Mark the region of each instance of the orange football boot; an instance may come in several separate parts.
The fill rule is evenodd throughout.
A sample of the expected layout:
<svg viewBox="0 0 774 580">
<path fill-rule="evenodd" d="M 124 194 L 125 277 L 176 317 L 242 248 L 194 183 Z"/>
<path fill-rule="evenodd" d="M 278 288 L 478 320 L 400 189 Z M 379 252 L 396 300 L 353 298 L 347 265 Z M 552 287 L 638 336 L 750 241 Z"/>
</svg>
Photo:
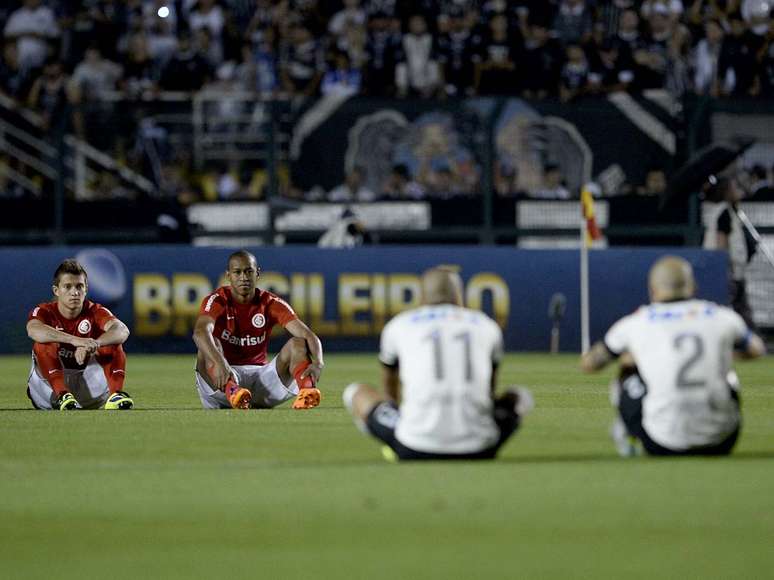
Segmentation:
<svg viewBox="0 0 774 580">
<path fill-rule="evenodd" d="M 301 388 L 292 406 L 293 409 L 308 409 L 313 408 L 319 405 L 321 400 L 321 393 L 319 389 L 315 388 Z"/>
<path fill-rule="evenodd" d="M 248 389 L 239 387 L 235 382 L 231 381 L 226 386 L 226 395 L 232 408 L 237 409 L 249 409 L 250 407 L 252 395 Z"/>
</svg>

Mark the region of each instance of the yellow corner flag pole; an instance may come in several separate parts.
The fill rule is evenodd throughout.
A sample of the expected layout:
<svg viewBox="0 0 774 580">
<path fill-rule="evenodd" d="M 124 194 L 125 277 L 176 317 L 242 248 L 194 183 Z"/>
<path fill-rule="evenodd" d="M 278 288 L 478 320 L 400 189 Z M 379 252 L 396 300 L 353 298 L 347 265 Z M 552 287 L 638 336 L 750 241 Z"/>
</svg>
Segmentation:
<svg viewBox="0 0 774 580">
<path fill-rule="evenodd" d="M 602 238 L 595 219 L 592 189 L 597 186 L 593 184 L 585 184 L 581 191 L 580 263 L 581 338 L 581 352 L 586 353 L 590 347 L 590 311 L 589 288 L 589 250 L 594 240 Z"/>
</svg>

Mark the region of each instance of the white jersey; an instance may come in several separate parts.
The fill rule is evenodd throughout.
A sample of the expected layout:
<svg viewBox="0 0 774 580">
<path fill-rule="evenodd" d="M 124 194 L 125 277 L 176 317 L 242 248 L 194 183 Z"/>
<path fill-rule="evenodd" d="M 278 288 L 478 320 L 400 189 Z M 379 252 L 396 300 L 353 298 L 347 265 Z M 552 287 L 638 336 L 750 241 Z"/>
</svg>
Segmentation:
<svg viewBox="0 0 774 580">
<path fill-rule="evenodd" d="M 398 365 L 402 385 L 400 415 L 395 431 L 396 438 L 407 447 L 419 451 L 437 453 L 471 453 L 483 450 L 495 444 L 499 435 L 493 416 L 493 401 L 491 387 L 493 363 L 499 362 L 503 354 L 502 332 L 495 322 L 482 312 L 448 304 L 426 306 L 404 312 L 391 319 L 382 332 L 379 359 L 386 365 Z"/>
<path fill-rule="evenodd" d="M 642 403 L 644 429 L 653 440 L 663 446 L 676 451 L 717 443 L 730 434 L 739 424 L 738 406 L 732 401 L 730 385 L 736 382 L 732 369 L 733 344 L 749 339 L 750 333 L 741 317 L 729 308 L 701 300 L 685 300 L 675 302 L 650 304 L 623 318 L 613 325 L 606 335 L 604 341 L 608 349 L 617 354 L 627 351 L 632 355 L 648 390 Z"/>
</svg>

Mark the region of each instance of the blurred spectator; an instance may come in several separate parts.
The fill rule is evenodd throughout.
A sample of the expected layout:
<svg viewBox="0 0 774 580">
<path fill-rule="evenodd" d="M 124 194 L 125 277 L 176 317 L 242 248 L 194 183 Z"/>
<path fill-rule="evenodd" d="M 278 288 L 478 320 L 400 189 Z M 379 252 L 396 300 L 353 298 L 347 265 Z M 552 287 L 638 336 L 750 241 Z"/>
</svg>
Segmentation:
<svg viewBox="0 0 774 580">
<path fill-rule="evenodd" d="M 751 96 L 757 93 L 756 81 L 761 67 L 755 56 L 763 45 L 763 39 L 750 30 L 739 14 L 730 16 L 730 34 L 725 35 L 718 64 L 720 78 L 724 79 L 721 91 L 722 95 Z"/>
<path fill-rule="evenodd" d="M 195 91 L 201 89 L 213 74 L 205 58 L 200 55 L 194 48 L 188 35 L 182 34 L 179 38 L 178 48 L 176 54 L 167 64 L 162 73 L 159 84 L 164 90 L 173 91 Z"/>
<path fill-rule="evenodd" d="M 71 79 L 74 97 L 78 100 L 97 101 L 104 100 L 108 92 L 116 89 L 118 81 L 122 76 L 122 69 L 120 65 L 103 58 L 98 48 L 94 46 L 86 50 L 84 60 L 76 66 Z"/>
<path fill-rule="evenodd" d="M 654 13 L 661 13 L 665 14 L 672 25 L 677 23 L 684 10 L 683 4 L 681 0 L 643 0 L 640 10 L 641 15 L 645 20 L 649 20 Z"/>
<path fill-rule="evenodd" d="M 328 31 L 335 36 L 339 36 L 345 33 L 347 29 L 365 25 L 366 21 L 366 13 L 360 5 L 360 0 L 343 0 L 344 5 L 343 9 L 334 14 L 328 24 Z"/>
<path fill-rule="evenodd" d="M 407 166 L 403 164 L 399 164 L 394 166 L 384 186 L 383 197 L 388 200 L 413 201 L 425 199 L 426 194 L 424 188 L 411 178 L 409 170 Z"/>
<path fill-rule="evenodd" d="M 470 96 L 473 91 L 473 60 L 476 39 L 473 35 L 467 19 L 461 9 L 454 11 L 450 11 L 445 18 L 445 32 L 441 34 L 438 40 L 438 58 L 442 73 L 445 93 L 450 96 Z"/>
<path fill-rule="evenodd" d="M 306 26 L 299 24 L 291 30 L 289 43 L 285 44 L 280 56 L 280 76 L 283 89 L 291 95 L 310 96 L 315 95 L 324 70 L 324 55 L 321 45 L 312 35 L 310 31 Z"/>
<path fill-rule="evenodd" d="M 235 74 L 238 83 L 243 90 L 256 92 L 263 96 L 272 97 L 279 87 L 279 82 L 275 64 L 276 62 L 270 33 L 263 36 L 261 41 L 254 47 L 250 44 L 244 44 L 242 48 L 242 61 L 237 67 Z"/>
<path fill-rule="evenodd" d="M 507 17 L 503 14 L 495 14 L 489 24 L 489 32 L 482 42 L 475 63 L 475 84 L 476 92 L 482 95 L 505 94 L 514 94 L 518 88 L 518 74 L 516 64 L 519 57 L 521 41 L 517 34 L 510 34 Z"/>
<path fill-rule="evenodd" d="M 518 181 L 518 173 L 516 168 L 511 162 L 500 160 L 495 163 L 494 187 L 497 194 L 501 197 L 515 197 L 521 193 Z"/>
<path fill-rule="evenodd" d="M 585 0 L 562 0 L 560 4 L 558 12 L 553 23 L 553 28 L 560 42 L 565 45 L 574 44 L 582 44 L 590 40 L 593 22 L 591 12 L 588 7 Z"/>
<path fill-rule="evenodd" d="M 416 96 L 426 98 L 432 96 L 437 92 L 441 79 L 435 53 L 433 36 L 428 32 L 425 17 L 414 13 L 409 20 L 408 33 L 404 35 L 401 45 L 402 49 L 402 57 L 395 68 L 395 82 L 399 96 Z"/>
<path fill-rule="evenodd" d="M 340 218 L 319 238 L 317 246 L 325 248 L 349 248 L 372 243 L 372 239 L 364 224 L 352 210 L 347 209 L 342 212 Z"/>
<path fill-rule="evenodd" d="M 363 184 L 363 171 L 359 168 L 355 167 L 346 174 L 345 182 L 334 188 L 328 193 L 327 200 L 333 202 L 365 202 L 374 201 L 377 197 L 375 193 Z"/>
<path fill-rule="evenodd" d="M 634 79 L 633 63 L 621 58 L 618 46 L 613 39 L 608 38 L 604 40 L 596 53 L 589 77 L 589 90 L 596 93 L 607 93 L 627 90 Z"/>
<path fill-rule="evenodd" d="M 199 42 L 205 43 L 204 39 L 206 36 L 206 55 L 212 66 L 216 66 L 222 61 L 223 55 L 223 49 L 221 37 L 225 21 L 223 12 L 214 0 L 198 0 L 193 11 L 189 15 L 188 23 L 191 31 L 191 36 Z M 206 35 L 201 33 L 206 31 Z"/>
<path fill-rule="evenodd" d="M 544 167 L 543 180 L 543 184 L 541 188 L 531 193 L 531 197 L 541 199 L 555 200 L 568 199 L 572 197 L 565 185 L 565 181 L 559 166 L 555 164 L 548 164 Z"/>
<path fill-rule="evenodd" d="M 35 80 L 28 96 L 28 105 L 42 115 L 44 127 L 48 130 L 52 125 L 65 121 L 65 111 L 71 96 L 68 90 L 68 78 L 60 61 L 51 58 L 44 65 L 42 75 Z"/>
<path fill-rule="evenodd" d="M 635 74 L 638 89 L 645 89 L 664 88 L 666 83 L 667 67 L 669 57 L 668 52 L 668 44 L 672 34 L 668 8 L 662 4 L 658 3 L 652 7 L 647 21 L 648 27 L 648 33 L 644 39 L 644 43 L 634 51 L 633 56 L 636 66 Z"/>
<path fill-rule="evenodd" d="M 551 38 L 548 29 L 540 23 L 531 21 L 527 24 L 523 55 L 521 61 L 522 79 L 521 83 L 524 96 L 529 99 L 543 99 L 547 97 L 556 95 L 564 56 L 561 49 L 556 40 Z"/>
<path fill-rule="evenodd" d="M 6 42 L 16 41 L 17 56 L 20 67 L 25 70 L 31 69 L 42 66 L 50 51 L 49 43 L 60 36 L 60 31 L 53 10 L 42 4 L 40 0 L 24 0 L 22 6 L 12 13 L 6 23 L 3 31 Z"/>
<path fill-rule="evenodd" d="M 0 63 L 0 92 L 20 102 L 24 102 L 32 84 L 34 70 L 24 69 L 19 65 L 17 44 L 11 41 L 5 43 L 3 47 L 2 60 Z"/>
<path fill-rule="evenodd" d="M 321 94 L 326 95 L 351 96 L 359 93 L 361 86 L 362 79 L 360 70 L 351 67 L 349 59 L 345 53 L 337 52 L 333 57 L 333 65 L 324 75 L 321 85 Z"/>
<path fill-rule="evenodd" d="M 122 85 L 129 98 L 139 98 L 156 88 L 157 71 L 151 58 L 146 37 L 140 33 L 129 38 L 123 69 L 124 73 Z"/>
<path fill-rule="evenodd" d="M 649 196 L 661 196 L 666 191 L 667 183 L 666 175 L 663 169 L 659 167 L 650 167 L 647 172 L 644 185 L 637 188 L 636 193 L 640 195 Z"/>
<path fill-rule="evenodd" d="M 709 95 L 717 97 L 720 93 L 720 80 L 718 76 L 718 65 L 723 42 L 724 32 L 719 21 L 713 19 L 707 21 L 704 27 L 705 37 L 699 41 L 693 53 L 692 67 L 694 71 L 693 88 L 696 93 L 702 95 Z"/>
<path fill-rule="evenodd" d="M 155 18 L 153 25 L 147 32 L 147 37 L 148 51 L 156 66 L 160 70 L 164 69 L 177 52 L 179 46 L 178 37 L 174 34 L 174 29 L 168 19 Z M 188 42 L 188 37 L 182 34 L 180 40 L 183 41 L 183 35 Z"/>
<path fill-rule="evenodd" d="M 619 31 L 620 24 L 623 13 L 628 10 L 634 10 L 636 9 L 634 0 L 604 0 L 598 3 L 597 14 L 598 12 L 598 21 L 603 25 L 606 32 L 609 36 L 617 36 Z"/>
<path fill-rule="evenodd" d="M 566 52 L 566 62 L 561 71 L 560 86 L 560 97 L 563 102 L 567 102 L 581 95 L 585 94 L 590 72 L 588 61 L 582 47 L 576 44 L 567 45 Z"/>
<path fill-rule="evenodd" d="M 400 35 L 393 26 L 393 21 L 387 14 L 377 12 L 371 14 L 368 21 L 368 32 L 366 44 L 366 52 L 367 56 L 363 87 L 365 94 L 376 96 L 391 96 L 395 90 L 395 69 L 400 48 Z"/>
</svg>

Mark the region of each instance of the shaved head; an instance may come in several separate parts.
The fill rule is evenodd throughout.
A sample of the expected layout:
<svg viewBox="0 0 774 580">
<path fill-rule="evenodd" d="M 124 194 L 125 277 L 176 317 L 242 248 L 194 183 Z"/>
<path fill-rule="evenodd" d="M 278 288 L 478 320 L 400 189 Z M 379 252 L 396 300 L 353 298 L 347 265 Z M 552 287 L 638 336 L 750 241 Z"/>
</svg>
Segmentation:
<svg viewBox="0 0 774 580">
<path fill-rule="evenodd" d="M 689 262 L 682 258 L 674 256 L 665 256 L 657 261 L 652 267 L 649 274 L 649 289 L 652 302 L 661 302 L 673 300 L 686 299 L 693 297 L 695 290 L 695 282 L 692 268 Z"/>
<path fill-rule="evenodd" d="M 446 266 L 438 266 L 424 272 L 421 279 L 422 295 L 422 302 L 425 304 L 442 304 L 447 303 L 463 306 L 463 285 L 462 280 L 458 272 L 453 268 Z"/>
</svg>

